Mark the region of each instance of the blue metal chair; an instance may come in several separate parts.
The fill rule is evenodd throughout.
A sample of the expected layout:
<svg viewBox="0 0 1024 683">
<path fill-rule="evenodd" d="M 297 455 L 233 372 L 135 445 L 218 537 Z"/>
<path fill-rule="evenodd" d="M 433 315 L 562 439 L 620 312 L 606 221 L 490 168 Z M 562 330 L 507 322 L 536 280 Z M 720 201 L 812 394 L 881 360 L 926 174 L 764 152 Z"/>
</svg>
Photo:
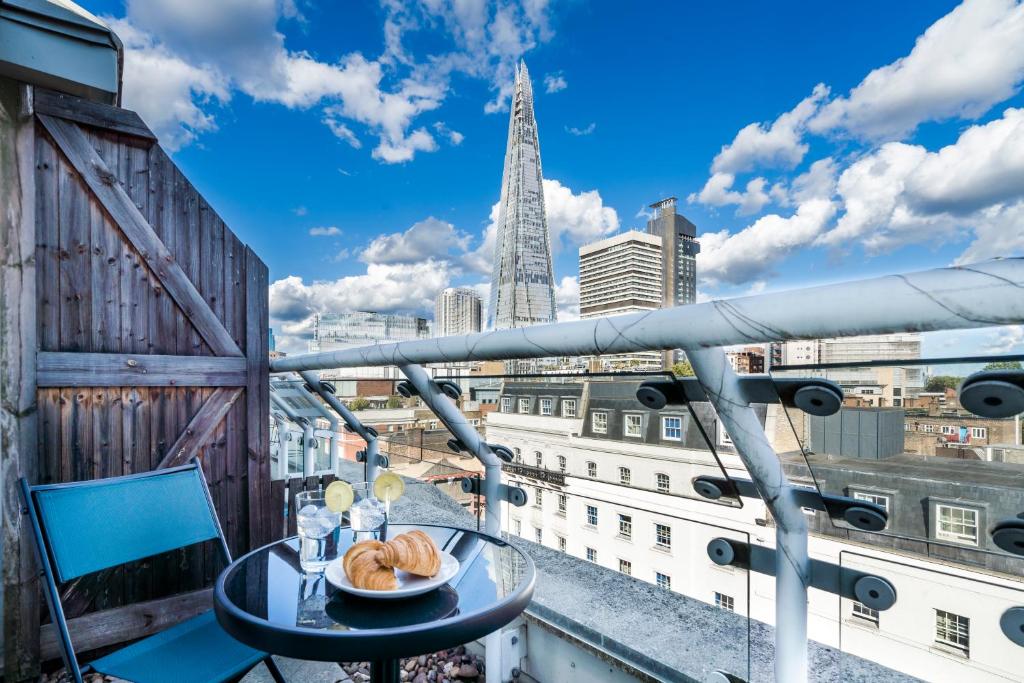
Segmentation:
<svg viewBox="0 0 1024 683">
<path fill-rule="evenodd" d="M 72 579 L 168 551 L 216 538 L 226 565 L 232 561 L 204 477 L 196 461 L 188 465 L 148 473 L 73 483 L 31 486 L 22 478 L 21 483 L 45 580 L 44 587 L 53 624 L 57 627 L 64 663 L 76 682 L 81 683 L 83 669 L 142 683 L 180 683 L 184 681 L 236 681 L 261 662 L 265 663 L 276 682 L 283 683 L 283 677 L 268 654 L 239 643 L 220 628 L 211 610 L 80 667 L 72 645 L 60 597 L 59 586 Z"/>
</svg>

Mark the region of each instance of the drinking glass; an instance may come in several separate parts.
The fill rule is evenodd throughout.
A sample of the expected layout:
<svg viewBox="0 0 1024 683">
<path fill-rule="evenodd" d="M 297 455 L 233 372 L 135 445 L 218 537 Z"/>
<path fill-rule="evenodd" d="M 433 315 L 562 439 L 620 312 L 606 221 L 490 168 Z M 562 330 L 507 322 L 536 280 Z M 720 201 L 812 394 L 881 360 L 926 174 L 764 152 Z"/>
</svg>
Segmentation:
<svg viewBox="0 0 1024 683">
<path fill-rule="evenodd" d="M 297 529 L 300 541 L 300 567 L 307 572 L 323 572 L 328 563 L 337 556 L 338 529 L 341 522 L 341 513 L 331 511 L 326 505 L 323 489 L 298 492 L 295 497 Z"/>
<path fill-rule="evenodd" d="M 382 537 L 385 533 L 387 520 L 387 505 L 375 497 L 372 483 L 368 482 L 352 483 L 354 501 L 349 511 L 350 524 L 356 542 L 367 540 L 383 540 Z"/>
</svg>

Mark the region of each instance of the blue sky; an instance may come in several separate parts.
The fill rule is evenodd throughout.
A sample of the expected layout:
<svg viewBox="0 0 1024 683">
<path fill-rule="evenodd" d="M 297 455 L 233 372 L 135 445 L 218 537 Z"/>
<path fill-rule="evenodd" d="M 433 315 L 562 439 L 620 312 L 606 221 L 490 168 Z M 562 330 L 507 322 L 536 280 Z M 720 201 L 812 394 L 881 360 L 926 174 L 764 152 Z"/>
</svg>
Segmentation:
<svg viewBox="0 0 1024 683">
<path fill-rule="evenodd" d="M 240 237 L 254 247 L 271 269 L 274 330 L 287 349 L 301 350 L 314 311 L 350 308 L 427 312 L 438 289 L 460 283 L 487 290 L 492 207 L 499 197 L 513 63 L 523 57 L 533 78 L 562 318 L 575 316 L 576 250 L 581 243 L 645 223 L 643 207 L 664 196 L 677 195 L 681 211 L 697 224 L 704 252 L 698 261 L 701 297 L 714 298 L 965 262 L 1024 252 L 1024 7 L 1009 0 L 895 3 L 640 3 L 529 0 L 317 3 L 300 0 L 135 0 L 83 4 L 112 23 L 127 46 L 124 101 L 154 128 L 179 164 Z M 997 350 L 1020 350 L 1024 335 L 1019 328 L 970 341 Z"/>
</svg>

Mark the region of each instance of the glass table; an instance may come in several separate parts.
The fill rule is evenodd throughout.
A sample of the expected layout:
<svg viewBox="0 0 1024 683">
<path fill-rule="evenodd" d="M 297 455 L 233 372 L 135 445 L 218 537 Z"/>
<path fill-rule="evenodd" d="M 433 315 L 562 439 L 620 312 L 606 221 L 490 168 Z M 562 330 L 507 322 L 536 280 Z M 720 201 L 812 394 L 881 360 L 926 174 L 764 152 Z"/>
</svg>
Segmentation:
<svg viewBox="0 0 1024 683">
<path fill-rule="evenodd" d="M 323 574 L 304 573 L 299 567 L 298 538 L 290 538 L 259 548 L 232 562 L 219 576 L 214 591 L 214 609 L 220 625 L 237 640 L 265 652 L 299 659 L 331 662 L 371 661 L 371 681 L 392 683 L 399 680 L 399 659 L 462 645 L 495 631 L 519 616 L 532 598 L 536 571 L 529 557 L 505 541 L 477 531 L 433 525 L 390 524 L 387 533 L 391 537 L 417 528 L 429 534 L 439 547 L 460 561 L 459 573 L 447 584 L 424 595 L 398 600 L 362 598 L 342 592 L 327 582 Z M 345 526 L 340 531 L 339 556 L 353 544 L 352 532 Z"/>
</svg>

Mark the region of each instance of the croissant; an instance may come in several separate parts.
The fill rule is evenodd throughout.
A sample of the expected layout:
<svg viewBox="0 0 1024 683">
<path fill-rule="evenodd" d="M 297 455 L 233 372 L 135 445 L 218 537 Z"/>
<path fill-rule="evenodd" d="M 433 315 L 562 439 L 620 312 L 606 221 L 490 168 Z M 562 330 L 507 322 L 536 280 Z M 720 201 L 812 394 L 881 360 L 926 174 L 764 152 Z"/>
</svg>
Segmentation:
<svg viewBox="0 0 1024 683">
<path fill-rule="evenodd" d="M 381 563 L 381 551 L 384 545 L 381 541 L 369 540 L 354 544 L 345 554 L 343 558 L 343 568 L 346 575 L 354 587 L 369 590 L 393 590 L 398 588 L 397 579 L 392 568 Z"/>
<path fill-rule="evenodd" d="M 441 558 L 437 547 L 433 540 L 424 531 L 415 530 L 404 534 L 401 534 L 383 544 L 379 551 L 381 564 L 387 567 L 393 567 L 419 576 L 430 577 L 434 576 L 439 572 L 441 565 Z"/>
</svg>

